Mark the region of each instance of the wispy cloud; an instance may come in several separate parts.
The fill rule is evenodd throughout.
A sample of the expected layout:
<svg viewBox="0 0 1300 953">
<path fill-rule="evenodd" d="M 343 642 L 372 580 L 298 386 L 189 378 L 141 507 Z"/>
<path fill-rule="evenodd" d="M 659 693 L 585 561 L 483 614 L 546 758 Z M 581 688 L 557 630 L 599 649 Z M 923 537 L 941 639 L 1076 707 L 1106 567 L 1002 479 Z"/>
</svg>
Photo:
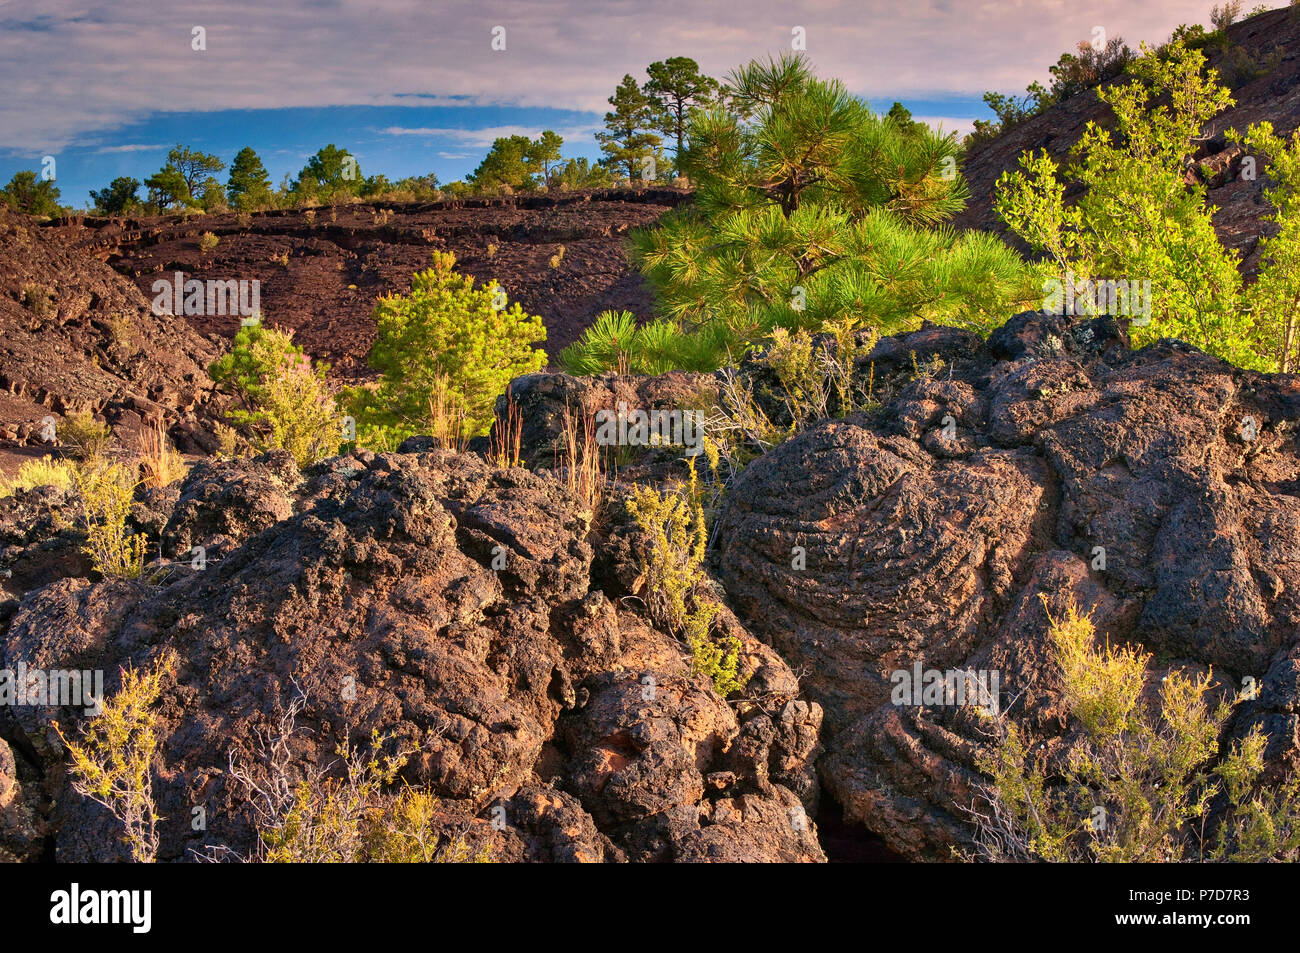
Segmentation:
<svg viewBox="0 0 1300 953">
<path fill-rule="evenodd" d="M 157 151 L 171 148 L 167 145 L 157 144 L 121 144 L 123 145 L 103 146 L 94 151 L 100 154 L 107 154 L 128 153 L 150 151 Z"/>
<path fill-rule="evenodd" d="M 968 118 L 962 118 L 942 116 L 913 115 L 913 119 L 926 124 L 945 133 L 956 132 L 959 138 L 973 131 L 974 127 L 973 121 Z"/>
<path fill-rule="evenodd" d="M 540 125 L 499 125 L 477 129 L 442 127 L 412 127 L 390 126 L 381 130 L 383 134 L 395 136 L 414 136 L 449 140 L 474 147 L 489 147 L 498 138 L 520 135 L 531 139 L 538 137 L 545 128 Z M 566 139 L 589 138 L 601 125 L 593 123 L 582 126 L 569 126 L 553 130 Z"/>
<path fill-rule="evenodd" d="M 753 57 L 789 49 L 793 26 L 804 27 L 808 54 L 820 73 L 838 77 L 867 99 L 978 94 L 986 89 L 1013 91 L 1046 76 L 1046 68 L 1098 25 L 1131 41 L 1165 38 L 1175 24 L 1207 15 L 1188 10 L 1186 0 L 1101 0 L 1085 5 L 1056 0 L 910 0 L 813 0 L 792 6 L 784 0 L 751 0 L 743 5 L 717 0 L 607 0 L 597 7 L 574 0 L 444 0 L 434 14 L 423 0 L 230 0 L 220 5 L 183 0 L 165 6 L 109 0 L 38 0 L 3 4 L 6 21 L 0 33 L 0 129 L 9 152 L 42 155 L 162 113 L 293 107 L 431 105 L 546 107 L 602 114 L 611 91 L 626 72 L 639 76 L 647 63 L 675 55 L 692 56 L 716 76 Z M 484 145 L 487 130 L 458 130 L 451 141 Z M 197 25 L 206 29 L 206 50 L 192 50 L 191 31 Z M 492 29 L 505 27 L 506 49 L 492 50 Z"/>
</svg>

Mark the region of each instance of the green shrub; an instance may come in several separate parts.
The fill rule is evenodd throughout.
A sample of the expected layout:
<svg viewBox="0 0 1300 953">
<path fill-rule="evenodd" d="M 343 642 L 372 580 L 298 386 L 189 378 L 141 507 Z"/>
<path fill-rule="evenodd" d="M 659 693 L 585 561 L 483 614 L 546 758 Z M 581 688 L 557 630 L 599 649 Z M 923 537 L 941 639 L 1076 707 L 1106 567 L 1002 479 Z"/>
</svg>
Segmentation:
<svg viewBox="0 0 1300 953">
<path fill-rule="evenodd" d="M 1259 349 L 1271 358 L 1271 366 L 1287 374 L 1296 369 L 1297 337 L 1297 320 L 1300 316 L 1300 129 L 1286 141 L 1276 135 L 1270 122 L 1262 122 L 1249 129 L 1243 141 L 1252 152 L 1268 158 L 1268 175 L 1274 186 L 1265 190 L 1265 197 L 1275 209 L 1270 219 L 1277 227 L 1275 234 L 1262 236 L 1259 243 L 1260 267 L 1257 280 L 1247 291 L 1259 337 Z"/>
<path fill-rule="evenodd" d="M 512 378 L 542 369 L 548 361 L 544 352 L 531 346 L 546 339 L 546 332 L 539 317 L 526 314 L 517 303 L 507 308 L 506 293 L 493 283 L 476 287 L 473 278 L 454 272 L 455 254 L 435 251 L 431 269 L 414 274 L 410 294 L 381 297 L 375 311 L 377 334 L 368 362 L 382 376 L 375 387 L 353 389 L 348 398 L 362 438 L 385 427 L 395 438 L 433 431 L 432 416 L 439 393 L 464 416 L 463 429 L 468 437 L 485 433 L 492 422 L 495 400 Z"/>
<path fill-rule="evenodd" d="M 111 429 L 107 424 L 98 422 L 92 413 L 85 411 L 69 415 L 57 426 L 57 434 L 62 443 L 77 460 L 89 460 L 100 456 L 108 447 L 112 439 Z"/>
<path fill-rule="evenodd" d="M 258 450 L 284 449 L 292 454 L 301 468 L 337 453 L 342 438 L 341 419 L 326 383 L 327 365 L 314 365 L 301 349 L 292 343 L 292 334 L 258 325 L 242 327 L 237 334 L 230 352 L 212 364 L 210 374 L 217 383 L 227 385 L 239 399 L 241 405 L 230 412 L 230 420 L 249 429 L 251 442 Z"/>
<path fill-rule="evenodd" d="M 608 188 L 615 182 L 613 176 L 605 166 L 591 163 L 586 157 L 577 157 L 566 160 L 559 165 L 553 175 L 553 185 L 561 191 L 594 188 Z"/>
<path fill-rule="evenodd" d="M 42 320 L 51 315 L 53 309 L 51 292 L 33 283 L 24 284 L 21 294 L 21 299 L 24 306 L 33 313 L 35 317 Z"/>
<path fill-rule="evenodd" d="M 411 753 L 403 749 L 393 756 L 380 753 L 383 740 L 376 731 L 372 736 L 372 752 L 368 758 L 345 742 L 338 750 L 345 771 L 342 779 L 318 777 L 289 786 L 282 780 L 272 788 L 284 792 L 279 805 L 254 805 L 263 815 L 259 832 L 261 847 L 255 859 L 270 863 L 454 863 L 491 861 L 490 843 L 473 851 L 462 836 L 439 833 L 439 801 L 430 791 L 404 787 L 395 793 L 387 793 Z"/>
<path fill-rule="evenodd" d="M 1156 704 L 1144 703 L 1149 657 L 1136 647 L 1096 646 L 1093 622 L 1071 603 L 1062 619 L 1049 618 L 1053 660 L 1063 676 L 1065 709 L 1077 733 L 1069 747 L 1050 763 L 1042 745 L 1029 748 L 1021 731 L 1003 715 L 994 721 L 992 750 L 980 758 L 979 767 L 992 780 L 982 792 L 987 810 L 973 809 L 982 855 L 992 860 L 1076 862 L 1144 862 L 1297 860 L 1300 856 L 1300 777 L 1276 787 L 1262 786 L 1264 738 L 1255 728 L 1220 756 L 1219 740 L 1234 706 L 1227 701 L 1211 706 L 1206 697 L 1214 686 L 1212 673 L 1191 674 L 1175 669 L 1162 678 Z M 1211 806 L 1222 798 L 1226 813 L 1216 828 L 1211 826 Z"/>
<path fill-rule="evenodd" d="M 705 422 L 704 450 L 725 459 L 729 471 L 737 472 L 753 459 L 821 419 L 875 410 L 879 405 L 874 396 L 874 365 L 860 373 L 856 362 L 874 348 L 878 336 L 873 329 L 862 334 L 850 320 L 826 323 L 826 333 L 816 338 L 803 328 L 792 333 L 778 327 L 752 356 L 755 367 L 768 369 L 776 379 L 776 386 L 760 384 L 761 401 L 754 398 L 755 379 L 766 375 L 740 374 L 735 367 L 724 367 L 718 377 L 720 398 Z M 771 408 L 774 401 L 783 405 L 785 413 L 774 422 L 764 407 Z"/>
<path fill-rule="evenodd" d="M 264 383 L 287 358 L 299 358 L 303 351 L 291 343 L 291 335 L 278 330 L 265 328 L 260 323 L 244 326 L 237 332 L 230 351 L 214 362 L 209 368 L 209 375 L 218 383 L 227 385 L 249 410 L 264 394 Z"/>
<path fill-rule="evenodd" d="M 781 327 L 774 330 L 759 361 L 775 373 L 781 385 L 781 396 L 796 431 L 805 429 L 815 421 L 832 416 L 842 417 L 855 410 L 867 408 L 870 397 L 855 380 L 855 362 L 858 357 L 870 352 L 876 341 L 875 331 L 870 332 L 866 344 L 858 344 L 854 325 L 849 321 L 827 323 L 827 336 L 816 342 L 804 328 L 791 334 Z"/>
<path fill-rule="evenodd" d="M 62 213 L 62 208 L 59 204 L 60 191 L 55 185 L 53 180 L 40 177 L 33 170 L 24 170 L 14 174 L 10 181 L 0 192 L 0 201 L 17 211 L 36 216 L 53 217 Z"/>
<path fill-rule="evenodd" d="M 90 195 L 97 213 L 105 215 L 124 215 L 138 210 L 140 204 L 137 197 L 137 192 L 141 184 L 139 180 L 126 176 L 122 176 L 114 179 L 110 185 L 100 190 L 91 190 Z"/>
<path fill-rule="evenodd" d="M 1074 150 L 1075 161 L 1062 178 L 1055 162 L 1044 153 L 1022 155 L 1020 170 L 1001 176 L 994 205 L 1013 231 L 1048 258 L 1060 281 L 1073 274 L 1076 285 L 1089 280 L 1150 280 L 1150 324 L 1134 323 L 1129 330 L 1136 347 L 1164 337 L 1176 337 L 1245 368 L 1271 369 L 1277 365 L 1247 294 L 1243 294 L 1237 254 L 1223 247 L 1214 230 L 1203 184 L 1187 185 L 1186 172 L 1204 124 L 1233 102 L 1227 89 L 1218 85 L 1214 71 L 1203 74 L 1204 54 L 1176 42 L 1159 55 L 1143 46 L 1143 56 L 1129 67 L 1134 81 L 1098 91 L 1100 99 L 1112 107 L 1116 121 L 1113 130 L 1090 122 Z M 1064 202 L 1068 179 L 1083 186 L 1086 194 L 1073 206 Z M 1289 266 L 1273 274 L 1283 278 L 1287 295 L 1300 291 Z"/>
</svg>

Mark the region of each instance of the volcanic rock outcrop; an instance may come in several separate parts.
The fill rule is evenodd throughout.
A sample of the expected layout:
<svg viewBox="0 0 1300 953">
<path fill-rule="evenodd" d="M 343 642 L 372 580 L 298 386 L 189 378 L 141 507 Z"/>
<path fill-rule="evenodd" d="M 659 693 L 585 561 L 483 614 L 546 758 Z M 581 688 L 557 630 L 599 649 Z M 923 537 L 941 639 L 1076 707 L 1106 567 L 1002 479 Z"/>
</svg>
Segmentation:
<svg viewBox="0 0 1300 953">
<path fill-rule="evenodd" d="M 969 849 L 989 724 L 978 706 L 894 697 L 897 671 L 995 673 L 995 705 L 1053 757 L 1071 742 L 1047 625 L 1071 598 L 1093 614 L 1099 634 L 1152 651 L 1155 676 L 1175 666 L 1212 671 L 1225 695 L 1253 681 L 1258 690 L 1235 709 L 1223 742 L 1262 727 L 1272 776 L 1300 768 L 1300 378 L 1243 371 L 1175 341 L 1132 351 L 1120 324 L 1024 313 L 987 338 L 936 326 L 880 340 L 854 370 L 873 385 L 877 407 L 815 424 L 749 463 L 727 486 L 706 591 L 726 602 L 717 624 L 741 640 L 749 687 L 729 704 L 691 670 L 684 645 L 645 617 L 639 555 L 647 544 L 616 502 L 628 481 L 654 482 L 683 472 L 680 448 L 647 448 L 620 472 L 600 520 L 548 470 L 564 417 L 615 405 L 712 408 L 719 383 L 705 374 L 646 379 L 531 374 L 511 387 L 531 473 L 409 440 L 398 454 L 346 454 L 300 473 L 286 454 L 197 464 L 179 486 L 139 493 L 130 524 L 161 542 L 163 556 L 139 581 L 97 580 L 81 556 L 67 496 L 49 488 L 16 494 L 1 505 L 0 668 L 103 670 L 111 694 L 121 669 L 175 651 L 179 665 L 165 686 L 155 790 L 164 819 L 160 858 L 178 860 L 256 845 L 247 794 L 233 770 L 268 770 L 264 740 L 298 707 L 285 770 L 292 781 L 338 771 L 338 744 L 366 745 L 374 733 L 415 750 L 403 776 L 440 796 L 440 829 L 504 861 L 823 860 L 814 822 L 825 797 L 904 858 L 947 861 Z M 82 708 L 27 705 L 0 710 L 0 851 L 13 859 L 122 859 L 118 822 L 71 789 L 55 724 L 76 731 Z M 778 404 L 759 361 L 741 367 L 759 400 Z M 189 824 L 201 806 L 207 830 Z"/>
<path fill-rule="evenodd" d="M 1300 459 L 1295 436 L 1300 416 L 1300 379 L 1242 371 L 1177 342 L 1163 341 L 1134 353 L 1111 318 L 1080 323 L 1029 313 L 1014 318 L 984 342 L 959 330 L 933 327 L 883 341 L 858 364 L 863 376 L 873 364 L 880 409 L 813 426 L 751 463 L 733 483 L 719 536 L 719 576 L 740 619 L 804 676 L 802 687 L 826 712 L 820 777 L 847 814 L 913 859 L 946 859 L 971 843 L 970 809 L 976 802 L 975 754 L 989 737 L 975 705 L 894 704 L 892 673 L 915 669 L 998 673 L 999 709 L 1029 728 L 1035 741 L 1054 745 L 1065 731 L 1059 683 L 1048 656 L 1048 607 L 1057 614 L 1070 596 L 1094 614 L 1098 631 L 1115 641 L 1140 643 L 1154 653 L 1156 666 L 1212 667 L 1225 692 L 1254 679 L 1259 697 L 1242 703 L 1229 726 L 1234 736 L 1259 723 L 1270 737 L 1268 757 L 1275 772 L 1300 768 Z"/>
<path fill-rule="evenodd" d="M 187 558 L 151 568 L 140 582 L 63 577 L 5 604 L 0 668 L 103 670 L 109 695 L 119 686 L 121 666 L 145 666 L 165 651 L 177 653 L 177 669 L 164 686 L 155 792 L 160 814 L 161 861 L 248 853 L 257 844 L 245 790 L 233 771 L 270 772 L 264 744 L 297 706 L 284 776 L 289 782 L 339 770 L 336 748 L 343 740 L 365 747 L 374 734 L 414 750 L 403 777 L 439 795 L 442 829 L 506 861 L 818 861 L 824 859 L 811 820 L 818 792 L 813 773 L 821 708 L 797 697 L 798 682 L 776 654 L 730 622 L 746 643 L 746 668 L 769 691 L 760 699 L 729 704 L 691 670 L 683 646 L 593 583 L 589 512 L 553 477 L 491 466 L 475 455 L 434 452 L 340 456 L 299 475 L 286 455 L 195 467 L 173 500 L 162 538 L 175 554 L 215 540 L 201 569 Z M 123 859 L 121 827 L 106 811 L 71 791 L 54 722 L 73 732 L 85 719 L 80 707 L 7 706 L 0 726 L 0 850 L 22 857 L 45 851 L 58 860 Z M 191 827 L 197 807 L 206 816 L 206 831 Z M 250 509 L 235 519 L 223 512 L 231 506 Z"/>
</svg>

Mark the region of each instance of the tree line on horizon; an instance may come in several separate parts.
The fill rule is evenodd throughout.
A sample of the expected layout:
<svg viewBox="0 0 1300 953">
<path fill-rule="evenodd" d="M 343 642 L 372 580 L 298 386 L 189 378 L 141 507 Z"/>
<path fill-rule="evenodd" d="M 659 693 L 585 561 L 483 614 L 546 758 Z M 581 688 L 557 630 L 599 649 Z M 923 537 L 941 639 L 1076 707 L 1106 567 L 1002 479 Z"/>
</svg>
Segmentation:
<svg viewBox="0 0 1300 953">
<path fill-rule="evenodd" d="M 251 146 L 245 146 L 233 157 L 226 182 L 217 176 L 228 167 L 219 156 L 179 144 L 170 150 L 161 169 L 142 180 L 121 175 L 104 187 L 90 191 L 91 211 L 104 215 L 147 215 L 189 211 L 216 212 L 232 209 L 242 212 L 357 201 L 427 201 L 473 195 L 612 187 L 632 181 L 687 185 L 682 176 L 692 114 L 717 108 L 739 116 L 745 107 L 732 87 L 701 72 L 698 63 L 689 57 L 673 57 L 649 64 L 644 83 L 627 73 L 608 100 L 611 109 L 604 117 L 604 129 L 594 134 L 603 156 L 593 163 L 585 156 L 563 158 L 564 137 L 547 128 L 535 140 L 521 134 L 497 138 L 477 167 L 463 179 L 441 184 L 434 173 L 391 180 L 383 174 L 362 175 L 356 156 L 332 143 L 318 150 L 294 178 L 287 174 L 275 188 L 261 158 Z M 26 169 L 17 173 L 0 195 L 11 208 L 33 215 L 54 216 L 71 210 L 60 205 L 57 185 Z M 896 102 L 888 113 L 910 123 L 910 113 Z"/>
</svg>

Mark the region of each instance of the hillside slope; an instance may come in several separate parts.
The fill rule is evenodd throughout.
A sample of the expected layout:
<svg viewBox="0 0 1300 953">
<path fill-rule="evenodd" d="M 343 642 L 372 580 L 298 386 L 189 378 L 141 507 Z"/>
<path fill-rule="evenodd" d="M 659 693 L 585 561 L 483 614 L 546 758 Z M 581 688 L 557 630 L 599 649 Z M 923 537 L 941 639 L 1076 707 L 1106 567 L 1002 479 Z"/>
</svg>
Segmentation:
<svg viewBox="0 0 1300 953">
<path fill-rule="evenodd" d="M 124 436 L 151 420 L 164 419 L 185 452 L 212 449 L 207 408 L 213 389 L 205 368 L 221 351 L 219 344 L 168 315 L 154 316 L 148 301 L 133 284 L 86 253 L 61 230 L 41 227 L 25 216 L 8 213 L 0 205 L 0 443 L 36 443 L 33 424 L 48 415 L 56 418 L 83 410 L 101 414 Z"/>
<path fill-rule="evenodd" d="M 268 323 L 296 329 L 296 339 L 313 357 L 330 362 L 340 377 L 365 375 L 365 358 L 374 336 L 373 307 L 379 295 L 409 291 L 411 273 L 428 267 L 432 250 L 454 250 L 460 270 L 482 282 L 497 280 L 513 301 L 542 317 L 549 334 L 544 347 L 551 359 L 604 309 L 626 309 L 647 317 L 651 309 L 649 290 L 627 262 L 625 247 L 629 230 L 651 224 L 688 195 L 673 189 L 622 189 L 421 203 L 387 203 L 270 211 L 243 217 L 230 213 L 191 218 L 161 217 L 143 220 L 74 219 L 56 229 L 128 277 L 149 297 L 154 282 L 182 270 L 187 278 L 260 281 L 261 308 Z M 195 330 L 232 337 L 240 324 L 237 316 L 188 317 Z M 215 234 L 219 244 L 205 255 L 198 246 L 203 232 Z M 562 244 L 565 250 L 558 268 L 548 265 Z"/>
<path fill-rule="evenodd" d="M 1256 266 L 1254 254 L 1261 233 L 1261 217 L 1270 210 L 1263 196 L 1264 180 L 1239 181 L 1241 147 L 1228 144 L 1222 133 L 1230 127 L 1243 132 L 1253 123 L 1268 119 L 1280 133 L 1288 135 L 1300 125 L 1300 17 L 1292 8 L 1265 12 L 1228 28 L 1228 50 L 1207 49 L 1208 65 L 1220 71 L 1220 80 L 1230 86 L 1236 105 L 1206 124 L 1196 159 L 1217 172 L 1210 180 L 1209 202 L 1218 208 L 1214 222 L 1224 244 L 1239 250 L 1248 271 Z M 1065 159 L 1090 120 L 1106 126 L 1111 122 L 1110 111 L 1091 89 L 1053 107 L 997 137 L 972 148 L 961 167 L 971 189 L 971 201 L 955 224 L 1003 234 L 1007 231 L 992 208 L 996 181 L 1003 172 L 1015 169 L 1023 152 L 1044 149 L 1057 160 Z M 1123 76 L 1109 82 L 1124 82 Z M 1251 79 L 1254 70 L 1262 74 Z"/>
</svg>

